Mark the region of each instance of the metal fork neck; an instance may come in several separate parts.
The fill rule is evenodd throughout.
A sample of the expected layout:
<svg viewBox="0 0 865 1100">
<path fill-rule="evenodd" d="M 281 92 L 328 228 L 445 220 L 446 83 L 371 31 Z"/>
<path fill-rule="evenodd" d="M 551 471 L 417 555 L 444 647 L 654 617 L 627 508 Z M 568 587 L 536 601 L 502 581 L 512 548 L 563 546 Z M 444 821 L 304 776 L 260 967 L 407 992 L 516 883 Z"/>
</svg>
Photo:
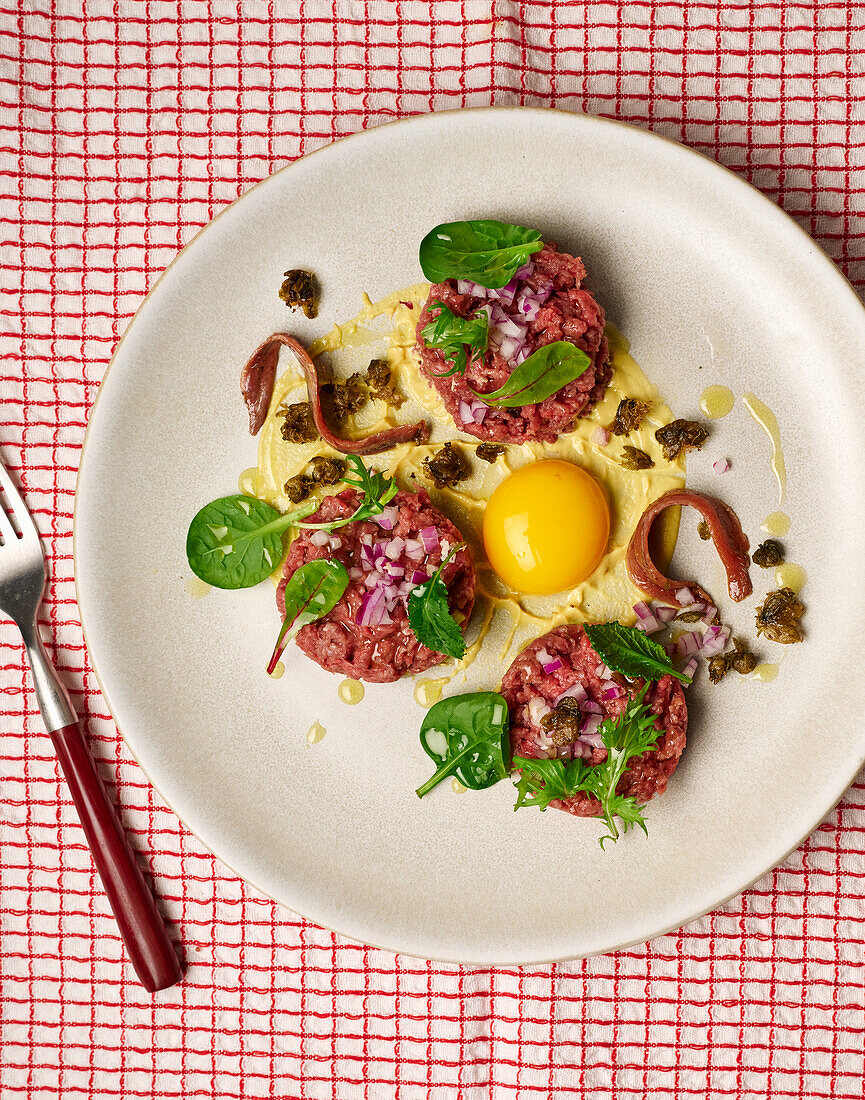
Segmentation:
<svg viewBox="0 0 865 1100">
<path fill-rule="evenodd" d="M 37 700 L 47 731 L 51 732 L 60 729 L 77 721 L 77 716 L 66 690 L 50 662 L 39 634 L 38 627 L 34 624 L 31 630 L 22 630 L 27 655 L 31 668 Z"/>
</svg>

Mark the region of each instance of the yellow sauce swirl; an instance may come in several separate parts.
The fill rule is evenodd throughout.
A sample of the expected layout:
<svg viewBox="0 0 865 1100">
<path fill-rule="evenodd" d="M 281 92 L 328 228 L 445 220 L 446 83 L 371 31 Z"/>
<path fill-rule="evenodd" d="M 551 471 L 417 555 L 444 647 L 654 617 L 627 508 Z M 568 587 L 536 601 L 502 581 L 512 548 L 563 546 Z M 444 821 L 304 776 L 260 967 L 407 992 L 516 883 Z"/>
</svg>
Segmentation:
<svg viewBox="0 0 865 1100">
<path fill-rule="evenodd" d="M 388 361 L 392 381 L 408 399 L 397 411 L 373 399 L 346 423 L 349 434 L 359 436 L 426 416 L 431 423 L 431 438 L 426 444 L 405 443 L 371 459 L 369 464 L 395 478 L 402 489 L 426 488 L 434 504 L 456 524 L 470 545 L 477 572 L 477 605 L 467 632 L 467 652 L 462 660 L 445 662 L 446 676 L 418 683 L 415 698 L 421 706 L 429 706 L 440 696 L 442 687 L 469 666 L 482 651 L 497 680 L 502 664 L 516 647 L 564 622 L 634 621 L 632 606 L 643 597 L 628 578 L 624 556 L 634 527 L 647 506 L 659 496 L 684 484 L 684 462 L 665 460 L 653 432 L 673 418 L 671 412 L 630 354 L 629 344 L 611 324 L 607 328 L 613 363 L 611 383 L 595 410 L 554 443 L 512 444 L 494 464 L 473 457 L 479 441 L 458 431 L 435 390 L 418 371 L 415 350 L 415 328 L 430 288 L 426 283 L 399 290 L 374 303 L 364 294 L 362 311 L 309 346 L 311 356 L 320 357 L 337 378 L 365 368 L 373 354 Z M 611 504 L 612 526 L 608 552 L 592 576 L 572 590 L 549 597 L 526 596 L 507 590 L 486 562 L 481 534 L 484 505 L 494 489 L 512 470 L 545 457 L 577 462 L 601 483 Z M 306 399 L 305 384 L 288 351 L 282 351 L 283 372 L 276 383 L 268 415 L 260 434 L 256 476 L 245 483 L 255 485 L 256 495 L 283 512 L 293 507 L 284 491 L 284 483 L 305 468 L 314 456 L 336 454 L 320 439 L 302 445 L 282 440 L 280 406 Z M 636 473 L 620 466 L 621 440 L 615 439 L 603 447 L 593 437 L 599 427 L 608 426 L 624 396 L 651 403 L 643 425 L 626 442 L 645 451 L 655 462 L 654 468 Z M 472 465 L 472 476 L 452 488 L 436 489 L 428 480 L 422 462 L 448 440 L 456 440 Z M 671 558 L 678 530 L 678 511 L 670 508 L 656 527 L 660 529 L 659 565 Z M 316 498 L 336 491 L 330 487 L 317 490 Z M 275 580 L 281 575 L 281 562 L 273 574 Z"/>
</svg>

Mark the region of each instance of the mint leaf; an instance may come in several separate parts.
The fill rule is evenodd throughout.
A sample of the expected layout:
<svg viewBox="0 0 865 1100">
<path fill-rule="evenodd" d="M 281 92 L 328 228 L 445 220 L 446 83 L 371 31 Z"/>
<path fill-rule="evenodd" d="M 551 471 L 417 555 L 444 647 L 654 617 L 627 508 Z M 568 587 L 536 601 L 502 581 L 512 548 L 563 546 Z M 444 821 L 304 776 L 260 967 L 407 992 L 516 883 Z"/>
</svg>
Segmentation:
<svg viewBox="0 0 865 1100">
<path fill-rule="evenodd" d="M 451 614 L 448 602 L 448 590 L 441 576 L 445 566 L 455 554 L 465 547 L 461 544 L 453 549 L 441 563 L 433 577 L 410 593 L 407 606 L 409 624 L 419 641 L 429 649 L 459 659 L 465 655 L 466 646 L 462 631 Z"/>
</svg>

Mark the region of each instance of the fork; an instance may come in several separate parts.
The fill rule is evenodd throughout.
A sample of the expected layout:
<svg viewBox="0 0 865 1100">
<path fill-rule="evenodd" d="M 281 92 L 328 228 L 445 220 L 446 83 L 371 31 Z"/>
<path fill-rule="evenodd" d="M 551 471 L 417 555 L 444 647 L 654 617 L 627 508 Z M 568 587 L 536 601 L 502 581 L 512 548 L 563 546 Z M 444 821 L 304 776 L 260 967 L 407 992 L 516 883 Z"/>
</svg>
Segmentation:
<svg viewBox="0 0 865 1100">
<path fill-rule="evenodd" d="M 0 499 L 0 609 L 16 623 L 22 635 L 43 720 L 53 743 L 88 842 L 97 869 L 134 969 L 144 987 L 150 992 L 169 987 L 182 979 L 182 968 L 159 911 L 143 877 L 113 805 L 99 775 L 67 693 L 49 659 L 39 633 L 37 615 L 47 577 L 44 557 L 38 531 L 4 464 L 0 460 L 0 489 L 5 500 Z"/>
</svg>

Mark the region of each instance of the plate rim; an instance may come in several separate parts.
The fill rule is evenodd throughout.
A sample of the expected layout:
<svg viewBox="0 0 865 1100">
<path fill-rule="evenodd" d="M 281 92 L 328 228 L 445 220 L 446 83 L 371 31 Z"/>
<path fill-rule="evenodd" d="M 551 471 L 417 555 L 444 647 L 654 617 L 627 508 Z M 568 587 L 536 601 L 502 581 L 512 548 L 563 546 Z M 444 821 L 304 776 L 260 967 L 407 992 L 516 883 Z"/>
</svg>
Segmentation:
<svg viewBox="0 0 865 1100">
<path fill-rule="evenodd" d="M 865 344 L 865 302 L 826 250 L 789 214 L 745 178 L 698 149 L 634 123 L 578 111 L 541 106 L 484 105 L 429 112 L 399 118 L 341 136 L 289 162 L 246 189 L 197 230 L 160 273 L 128 321 L 105 368 L 88 415 L 76 476 L 73 504 L 72 551 L 74 588 L 85 647 L 101 696 L 128 752 L 158 795 L 185 828 L 216 859 L 234 875 L 270 901 L 349 942 L 421 960 L 485 968 L 553 964 L 614 953 L 669 934 L 722 907 L 746 891 L 795 852 L 843 798 L 865 764 L 865 736 L 856 767 L 814 823 L 797 840 L 748 881 L 690 915 L 634 938 L 626 939 L 599 950 L 539 956 L 533 955 L 512 962 L 503 959 L 474 961 L 458 955 L 416 954 L 411 950 L 379 943 L 370 938 L 360 939 L 315 917 L 308 916 L 268 891 L 254 878 L 240 871 L 216 851 L 164 794 L 121 726 L 89 644 L 82 601 L 77 550 L 79 515 L 79 492 L 88 444 L 106 380 L 135 324 L 164 279 L 197 242 L 216 223 L 242 201 L 300 163 L 349 141 L 360 143 L 381 131 L 435 123 L 438 117 L 499 114 L 560 116 L 611 131 L 627 131 L 649 144 L 663 143 L 675 151 L 672 155 L 699 159 L 704 170 L 736 188 L 779 226 L 816 251 L 815 260 L 835 279 L 837 292 L 849 296 L 850 314 L 856 314 Z"/>
</svg>

